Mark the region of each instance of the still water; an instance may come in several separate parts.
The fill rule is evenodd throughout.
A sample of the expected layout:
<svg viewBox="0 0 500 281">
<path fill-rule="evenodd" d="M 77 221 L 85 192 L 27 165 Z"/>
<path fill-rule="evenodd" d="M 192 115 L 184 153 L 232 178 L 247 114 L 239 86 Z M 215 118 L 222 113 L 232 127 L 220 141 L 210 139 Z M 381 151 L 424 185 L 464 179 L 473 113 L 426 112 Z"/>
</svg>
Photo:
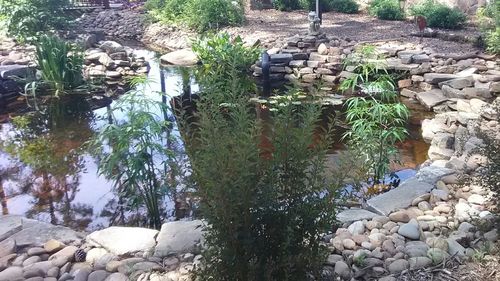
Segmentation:
<svg viewBox="0 0 500 281">
<path fill-rule="evenodd" d="M 17 214 L 59 225 L 64 225 L 76 229 L 90 231 L 114 224 L 134 224 L 143 219 L 140 215 L 123 209 L 119 198 L 113 191 L 113 183 L 98 175 L 97 160 L 88 149 L 82 147 L 101 127 L 110 122 L 109 107 L 104 107 L 66 118 L 58 124 L 57 130 L 51 130 L 43 119 L 36 123 L 36 128 L 29 128 L 35 139 L 43 141 L 35 154 L 47 163 L 42 168 L 23 163 L 8 153 L 8 149 L 0 148 L 0 194 L 3 214 Z M 411 137 L 400 146 L 401 163 L 393 168 L 403 180 L 414 174 L 414 169 L 426 160 L 428 145 L 420 139 L 420 126 L 412 126 L 410 129 Z M 148 77 L 150 81 L 142 91 L 150 97 L 161 101 L 160 65 L 153 52 L 135 49 L 136 55 L 145 57 L 149 61 L 151 68 Z M 166 92 L 169 97 L 180 96 L 183 92 L 183 79 L 177 68 L 167 68 L 165 72 Z M 0 137 L 2 141 L 12 141 L 14 134 L 12 123 L 1 124 Z M 189 84 L 191 93 L 195 93 L 199 90 L 194 80 L 190 79 Z M 114 120 L 124 120 L 125 114 L 118 111 L 113 114 Z M 332 152 L 331 158 L 335 159 L 336 151 L 344 149 L 341 143 Z M 172 212 L 173 206 L 169 206 L 168 210 Z M 111 108 L 116 102 L 110 104 Z"/>
</svg>

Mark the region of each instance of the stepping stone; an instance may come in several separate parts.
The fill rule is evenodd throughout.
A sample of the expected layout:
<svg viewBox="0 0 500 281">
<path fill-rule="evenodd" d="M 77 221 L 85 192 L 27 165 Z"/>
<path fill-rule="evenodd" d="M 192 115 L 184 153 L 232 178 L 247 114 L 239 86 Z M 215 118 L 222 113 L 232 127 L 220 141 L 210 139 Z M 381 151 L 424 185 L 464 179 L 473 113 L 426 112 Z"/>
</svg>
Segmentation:
<svg viewBox="0 0 500 281">
<path fill-rule="evenodd" d="M 337 214 L 337 218 L 340 222 L 345 223 L 350 223 L 356 221 L 369 220 L 375 217 L 379 216 L 379 214 L 374 213 L 370 211 L 362 209 L 350 209 L 342 211 L 341 212 Z"/>
<path fill-rule="evenodd" d="M 164 64 L 176 65 L 185 66 L 192 66 L 197 64 L 199 60 L 196 54 L 190 49 L 181 49 L 183 50 L 179 50 L 168 53 L 162 56 L 161 55 L 160 61 Z"/>
<path fill-rule="evenodd" d="M 432 90 L 424 92 L 418 93 L 416 95 L 416 99 L 430 111 L 431 110 L 436 106 L 445 102 L 448 100 L 440 89 L 432 89 Z"/>
</svg>

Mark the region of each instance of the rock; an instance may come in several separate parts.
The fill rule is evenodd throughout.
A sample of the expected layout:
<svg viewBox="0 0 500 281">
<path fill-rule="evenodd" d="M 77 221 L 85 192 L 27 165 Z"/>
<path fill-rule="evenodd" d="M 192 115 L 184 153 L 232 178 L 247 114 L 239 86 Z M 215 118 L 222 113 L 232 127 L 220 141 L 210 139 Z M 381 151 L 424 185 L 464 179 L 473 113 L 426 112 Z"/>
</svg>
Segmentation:
<svg viewBox="0 0 500 281">
<path fill-rule="evenodd" d="M 429 266 L 432 264 L 432 260 L 430 258 L 426 257 L 413 257 L 408 259 L 409 263 L 410 270 L 412 270 L 424 268 Z"/>
<path fill-rule="evenodd" d="M 110 272 L 114 272 L 118 271 L 118 269 L 122 264 L 122 262 L 121 261 L 113 260 L 107 263 L 105 267 L 106 271 Z"/>
<path fill-rule="evenodd" d="M 141 251 L 147 251 L 151 249 L 156 245 L 155 238 L 159 232 L 156 230 L 132 227 L 110 227 L 105 229 L 98 231 L 92 233 L 86 237 L 87 242 L 103 248 L 116 255 L 122 255 L 129 254 Z"/>
<path fill-rule="evenodd" d="M 98 60 L 100 64 L 101 64 L 107 68 L 110 69 L 115 67 L 115 63 L 113 59 L 110 58 L 107 54 L 103 53 L 99 58 Z"/>
<path fill-rule="evenodd" d="M 154 252 L 154 256 L 159 257 L 163 257 L 174 253 L 178 254 L 191 253 L 199 253 L 199 244 L 203 242 L 203 231 L 204 223 L 200 220 L 194 220 L 192 221 L 180 221 L 170 222 L 163 224 L 156 240 L 157 244 Z"/>
<path fill-rule="evenodd" d="M 346 249 L 352 250 L 356 248 L 356 243 L 351 239 L 344 239 L 342 242 L 343 247 Z"/>
<path fill-rule="evenodd" d="M 404 252 L 410 257 L 425 257 L 429 248 L 429 246 L 425 243 L 421 241 L 412 241 L 405 244 Z"/>
<path fill-rule="evenodd" d="M 270 57 L 271 62 L 276 64 L 281 63 L 288 64 L 292 59 L 295 60 L 307 60 L 307 53 L 305 58 L 296 54 L 292 55 L 293 54 L 271 54 Z"/>
<path fill-rule="evenodd" d="M 433 185 L 425 182 L 420 181 L 415 178 L 411 178 L 400 184 L 400 186 L 385 193 L 376 196 L 372 198 L 367 201 L 367 208 L 385 216 L 398 209 L 403 209 L 409 207 L 414 199 L 417 197 L 430 192 L 433 188 Z"/>
<path fill-rule="evenodd" d="M 353 223 L 348 227 L 349 232 L 353 235 L 363 234 L 365 230 L 365 227 L 362 221 L 357 221 Z"/>
<path fill-rule="evenodd" d="M 453 256 L 461 257 L 465 256 L 465 252 L 466 252 L 465 248 L 461 245 L 455 240 L 450 238 L 449 238 L 447 239 L 446 239 L 448 243 L 449 249 L 448 248 L 448 253 Z"/>
<path fill-rule="evenodd" d="M 347 210 L 341 211 L 341 212 L 337 214 L 337 220 L 338 220 L 342 223 L 350 223 L 350 222 L 366 220 L 379 216 L 378 214 L 362 209 L 349 209 Z"/>
<path fill-rule="evenodd" d="M 143 271 L 147 272 L 155 270 L 161 270 L 162 268 L 163 267 L 158 264 L 153 262 L 146 261 L 144 262 L 140 262 L 133 265 L 132 268 L 133 271 Z"/>
<path fill-rule="evenodd" d="M 95 262 L 107 254 L 109 252 L 102 248 L 93 248 L 87 252 L 86 257 L 86 262 L 93 265 Z"/>
<path fill-rule="evenodd" d="M 439 264 L 449 257 L 449 254 L 441 249 L 437 248 L 430 248 L 427 253 L 427 257 L 429 257 L 430 258 L 432 263 L 435 264 Z"/>
<path fill-rule="evenodd" d="M 74 278 L 73 281 L 87 281 L 88 277 L 90 274 L 91 273 L 91 269 L 86 269 L 80 269 L 76 270 L 73 274 Z"/>
<path fill-rule="evenodd" d="M 107 264 L 112 261 L 118 258 L 113 254 L 109 253 L 107 253 L 94 261 L 93 265 L 94 267 L 94 269 L 103 269 L 107 268 Z M 109 270 L 107 271 L 114 272 L 110 270 Z"/>
<path fill-rule="evenodd" d="M 54 265 L 59 267 L 65 264 L 74 260 L 74 256 L 75 252 L 79 249 L 75 246 L 68 246 L 50 256 L 49 260 L 50 262 L 51 260 Z"/>
<path fill-rule="evenodd" d="M 420 231 L 418 225 L 416 225 L 412 223 L 406 223 L 408 224 L 403 224 L 403 225 L 399 227 L 398 234 L 399 234 L 407 238 L 414 240 L 418 240 L 420 237 Z"/>
<path fill-rule="evenodd" d="M 433 201 L 436 202 L 443 201 L 447 201 L 448 199 L 449 194 L 448 192 L 444 190 L 435 189 L 431 191 L 431 198 L 433 198 Z"/>
<path fill-rule="evenodd" d="M 482 195 L 476 194 L 472 194 L 468 199 L 467 201 L 472 204 L 482 205 L 484 204 L 486 200 Z"/>
<path fill-rule="evenodd" d="M 60 269 L 57 267 L 51 267 L 47 272 L 46 276 L 49 277 L 56 277 L 56 279 L 59 275 Z"/>
<path fill-rule="evenodd" d="M 92 272 L 88 277 L 88 281 L 103 281 L 111 274 L 103 270 L 99 270 Z"/>
<path fill-rule="evenodd" d="M 417 173 L 415 177 L 421 182 L 424 182 L 431 185 L 435 185 L 437 182 L 439 180 L 445 176 L 450 175 L 455 173 L 455 171 L 447 168 L 432 165 L 420 169 Z"/>
<path fill-rule="evenodd" d="M 498 239 L 498 230 L 496 229 L 494 229 L 488 232 L 484 233 L 484 237 L 487 241 L 496 242 Z"/>
<path fill-rule="evenodd" d="M 105 53 L 111 54 L 115 53 L 122 52 L 124 51 L 124 47 L 120 44 L 114 41 L 104 41 L 99 47 L 103 50 L 107 52 Z"/>
<path fill-rule="evenodd" d="M 418 208 L 423 211 L 426 211 L 431 209 L 431 205 L 426 201 L 421 201 L 423 202 L 418 203 Z"/>
<path fill-rule="evenodd" d="M 64 248 L 65 246 L 64 244 L 59 241 L 54 239 L 51 239 L 44 244 L 44 248 L 47 253 L 51 253 L 56 252 Z"/>
<path fill-rule="evenodd" d="M 15 252 L 16 248 L 16 244 L 15 240 L 11 239 L 7 239 L 1 242 L 0 243 L 0 258 L 2 258 L 11 254 Z"/>
<path fill-rule="evenodd" d="M 416 95 L 416 99 L 429 110 L 431 110 L 436 106 L 447 101 L 448 99 L 443 93 L 441 90 L 437 89 L 431 89 L 433 90 L 417 93 Z"/>
<path fill-rule="evenodd" d="M 462 89 L 468 87 L 472 87 L 474 84 L 474 80 L 471 75 L 468 77 L 462 77 L 449 80 L 439 83 L 440 88 L 441 87 L 444 85 L 446 85 L 455 89 L 461 90 Z"/>
<path fill-rule="evenodd" d="M 106 281 L 129 281 L 130 279 L 125 275 L 121 273 L 117 272 L 108 276 L 105 280 Z"/>
<path fill-rule="evenodd" d="M 76 232 L 66 227 L 58 226 L 34 220 L 28 219 L 23 219 L 23 229 L 10 237 L 15 240 L 18 246 L 37 245 L 43 245 L 47 240 L 53 239 L 61 241 L 65 243 L 69 243 L 80 240 L 80 235 Z"/>
<path fill-rule="evenodd" d="M 23 261 L 22 265 L 24 266 L 22 267 L 26 267 L 27 266 L 41 261 L 41 258 L 38 256 L 32 256 Z"/>
<path fill-rule="evenodd" d="M 0 272 L 0 280 L 2 281 L 6 281 L 23 280 L 23 270 L 21 267 L 17 267 L 11 266 L 13 267 L 9 267 L 4 270 Z"/>
<path fill-rule="evenodd" d="M 410 218 L 406 210 L 401 210 L 390 214 L 389 217 L 390 220 L 396 222 L 403 222 L 405 223 L 410 221 Z"/>
<path fill-rule="evenodd" d="M 426 240 L 427 245 L 428 245 L 432 248 L 437 248 L 442 250 L 446 252 L 448 251 L 448 243 L 445 239 L 437 237 L 431 237 Z"/>
<path fill-rule="evenodd" d="M 473 225 L 467 222 L 463 222 L 459 225 L 458 230 L 459 232 L 463 232 L 465 233 L 470 232 L 474 232 L 476 229 L 477 228 Z"/>
<path fill-rule="evenodd" d="M 164 64 L 176 65 L 183 66 L 192 66 L 197 64 L 199 60 L 196 54 L 190 49 L 181 49 L 183 50 L 179 50 L 168 53 L 162 56 L 161 55 L 160 61 Z"/>
<path fill-rule="evenodd" d="M 4 65 L 0 66 L 0 78 L 7 79 L 14 78 L 12 77 L 26 78 L 33 73 L 33 69 L 32 68 L 25 65 L 19 65 L 13 64 L 11 65 Z M 6 216 L 6 222 L 8 221 L 12 223 L 14 223 L 20 219 L 20 217 L 18 216 Z M 0 224 L 0 230 L 2 226 Z"/>
<path fill-rule="evenodd" d="M 38 276 L 46 276 L 48 271 L 53 267 L 53 264 L 49 261 L 43 261 L 35 263 L 34 263 L 28 266 L 24 267 L 24 272 L 23 274 L 24 278 L 28 278 Z"/>
<path fill-rule="evenodd" d="M 454 79 L 459 77 L 457 75 L 441 73 L 426 73 L 425 72 L 424 77 L 425 82 L 432 84 L 438 84 L 438 83 Z"/>
<path fill-rule="evenodd" d="M 334 272 L 344 280 L 350 280 L 351 278 L 351 271 L 348 265 L 343 261 L 339 261 L 335 264 L 335 268 Z"/>
<path fill-rule="evenodd" d="M 388 267 L 389 272 L 392 274 L 396 274 L 400 273 L 405 270 L 408 269 L 409 265 L 409 262 L 403 259 L 398 259 L 390 264 Z"/>
<path fill-rule="evenodd" d="M 328 47 L 323 43 L 321 43 L 318 47 L 318 53 L 321 55 L 327 55 L 328 53 Z"/>
<path fill-rule="evenodd" d="M 121 76 L 120 72 L 114 71 L 106 71 L 106 78 L 109 79 L 120 79 L 122 75 Z"/>
</svg>

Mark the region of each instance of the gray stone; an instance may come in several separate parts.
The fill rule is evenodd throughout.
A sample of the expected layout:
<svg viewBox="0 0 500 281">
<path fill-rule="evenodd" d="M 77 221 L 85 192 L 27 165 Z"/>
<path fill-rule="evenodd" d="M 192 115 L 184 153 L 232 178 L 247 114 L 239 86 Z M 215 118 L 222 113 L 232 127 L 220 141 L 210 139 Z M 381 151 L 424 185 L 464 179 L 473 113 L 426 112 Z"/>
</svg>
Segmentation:
<svg viewBox="0 0 500 281">
<path fill-rule="evenodd" d="M 350 280 L 351 278 L 351 271 L 348 265 L 343 261 L 338 261 L 335 265 L 335 273 L 339 276 L 344 280 Z"/>
<path fill-rule="evenodd" d="M 194 253 L 199 252 L 199 244 L 203 242 L 203 231 L 204 223 L 200 220 L 195 220 L 191 221 L 179 221 L 164 223 L 156 240 L 157 244 L 154 252 L 154 256 L 163 257 L 174 253 L 178 254 L 189 253 L 187 252 Z"/>
<path fill-rule="evenodd" d="M 0 272 L 0 281 L 8 281 L 19 280 L 23 280 L 23 269 L 20 267 L 9 267 L 4 270 Z"/>
<path fill-rule="evenodd" d="M 298 58 L 297 54 L 272 54 L 270 56 L 271 63 L 283 63 L 288 64 L 292 59 L 295 60 L 300 60 L 302 59 Z M 295 55 L 296 58 L 294 58 L 294 55 Z"/>
<path fill-rule="evenodd" d="M 404 224 L 399 227 L 398 234 L 399 234 L 407 238 L 414 240 L 418 240 L 420 237 L 420 231 L 419 226 L 411 223 L 406 223 L 408 224 Z"/>
<path fill-rule="evenodd" d="M 91 270 L 86 268 L 76 270 L 73 274 L 74 278 L 73 281 L 87 281 L 89 274 L 90 276 Z"/>
<path fill-rule="evenodd" d="M 420 169 L 415 176 L 419 181 L 424 182 L 431 185 L 435 185 L 437 182 L 439 180 L 445 176 L 450 175 L 455 173 L 455 171 L 451 169 L 431 165 Z"/>
<path fill-rule="evenodd" d="M 477 194 L 472 194 L 467 200 L 468 202 L 472 204 L 483 205 L 485 203 L 486 199 L 485 200 L 484 196 Z"/>
<path fill-rule="evenodd" d="M 107 281 L 129 281 L 130 279 L 125 275 L 121 273 L 117 272 L 110 275 L 104 280 Z"/>
<path fill-rule="evenodd" d="M 432 260 L 429 258 L 424 256 L 422 257 L 415 257 L 409 258 L 409 264 L 410 270 L 412 270 L 424 268 L 429 266 L 432 264 Z"/>
<path fill-rule="evenodd" d="M 22 265 L 25 266 L 32 265 L 30 264 L 36 263 L 41 261 L 41 258 L 38 256 L 33 256 L 31 257 L 30 257 L 23 261 Z"/>
<path fill-rule="evenodd" d="M 474 79 L 470 76 L 468 77 L 462 77 L 449 80 L 439 83 L 439 86 L 442 87 L 444 86 L 442 85 L 446 85 L 455 89 L 461 90 L 462 89 L 468 87 L 472 87 L 474 84 Z"/>
<path fill-rule="evenodd" d="M 343 223 L 348 223 L 361 220 L 367 220 L 379 216 L 379 214 L 374 213 L 367 210 L 361 209 L 349 209 L 347 210 L 341 211 L 341 212 L 337 214 L 337 220 L 338 220 Z"/>
<path fill-rule="evenodd" d="M 447 101 L 449 99 L 448 98 L 444 96 L 443 92 L 439 89 L 432 89 L 432 90 L 424 92 L 418 93 L 416 95 L 416 99 L 418 100 L 429 110 L 438 105 Z"/>
<path fill-rule="evenodd" d="M 425 72 L 424 77 L 425 82 L 432 84 L 438 84 L 438 83 L 453 79 L 458 78 L 458 76 L 453 74 L 439 73 L 426 73 Z"/>
<path fill-rule="evenodd" d="M 362 221 L 357 221 L 353 223 L 348 227 L 349 232 L 353 235 L 363 234 L 365 230 L 365 229 L 364 225 Z"/>
<path fill-rule="evenodd" d="M 417 197 L 430 192 L 434 186 L 426 182 L 420 181 L 415 178 L 411 178 L 400 184 L 400 186 L 387 192 L 372 198 L 367 201 L 367 207 L 371 210 L 385 216 L 387 216 L 392 212 L 399 209 L 403 209 L 409 207 L 414 199 Z"/>
<path fill-rule="evenodd" d="M 55 226 L 51 224 L 29 219 L 23 219 L 23 229 L 10 237 L 15 240 L 18 246 L 39 245 L 43 244 L 47 241 L 51 239 L 55 239 L 66 243 L 70 243 L 81 239 L 81 235 L 74 231 L 69 228 L 61 226 Z"/>
<path fill-rule="evenodd" d="M 448 248 L 448 253 L 453 256 L 461 257 L 465 256 L 466 251 L 464 247 L 461 245 L 455 240 L 451 238 L 447 238 L 449 239 L 446 239 L 448 243 L 449 249 Z"/>
<path fill-rule="evenodd" d="M 190 66 L 195 65 L 197 64 L 199 60 L 196 54 L 190 49 L 181 49 L 183 50 L 179 50 L 168 53 L 162 56 L 161 55 L 160 61 L 164 64 L 176 65 L 183 66 Z"/>
<path fill-rule="evenodd" d="M 484 237 L 487 241 L 496 242 L 498 239 L 498 230 L 496 229 L 494 229 L 488 232 L 484 233 Z"/>
<path fill-rule="evenodd" d="M 87 242 L 103 248 L 116 255 L 121 255 L 133 253 L 141 251 L 147 251 L 153 248 L 156 245 L 155 238 L 159 232 L 156 230 L 132 227 L 111 227 L 89 234 L 86 238 Z"/>
<path fill-rule="evenodd" d="M 389 272 L 393 274 L 397 274 L 400 273 L 405 270 L 408 269 L 409 266 L 409 262 L 403 259 L 399 259 L 391 263 L 388 267 Z"/>
<path fill-rule="evenodd" d="M 111 54 L 124 51 L 124 47 L 120 44 L 114 41 L 105 41 L 100 44 L 102 45 L 98 46 L 109 54 Z"/>
<path fill-rule="evenodd" d="M 23 225 L 22 224 L 22 218 L 21 216 L 13 215 L 3 215 L 5 216 L 0 216 L 0 241 L 1 241 L 22 230 Z"/>
<path fill-rule="evenodd" d="M 27 78 L 28 76 L 33 74 L 33 69 L 25 65 L 20 65 L 15 64 L 11 65 L 4 65 L 0 66 L 0 78 L 6 79 L 10 79 L 16 77 L 23 78 Z M 7 217 L 11 217 L 12 216 L 5 216 Z M 17 217 L 18 216 L 14 216 L 12 217 Z"/>
<path fill-rule="evenodd" d="M 16 245 L 15 240 L 11 239 L 7 239 L 1 242 L 0 243 L 0 258 L 2 258 L 11 254 L 15 252 L 16 248 Z"/>
<path fill-rule="evenodd" d="M 92 272 L 88 277 L 88 281 L 103 281 L 111 274 L 103 270 L 99 270 Z"/>
<path fill-rule="evenodd" d="M 425 257 L 427 254 L 428 249 L 429 251 L 429 246 L 424 242 L 420 241 L 412 241 L 407 243 L 406 242 L 404 252 L 410 257 Z"/>
<path fill-rule="evenodd" d="M 427 258 L 428 256 L 431 260 L 433 264 L 439 264 L 449 257 L 449 254 L 441 249 L 437 248 L 430 248 L 427 253 Z"/>
</svg>

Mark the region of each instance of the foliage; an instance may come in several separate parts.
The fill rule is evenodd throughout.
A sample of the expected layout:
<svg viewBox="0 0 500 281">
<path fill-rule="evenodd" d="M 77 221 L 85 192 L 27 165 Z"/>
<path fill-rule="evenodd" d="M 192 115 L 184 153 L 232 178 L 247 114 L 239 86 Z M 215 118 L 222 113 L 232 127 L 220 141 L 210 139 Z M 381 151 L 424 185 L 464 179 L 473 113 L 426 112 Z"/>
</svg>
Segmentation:
<svg viewBox="0 0 500 281">
<path fill-rule="evenodd" d="M 494 54 L 500 54 L 500 0 L 493 0 L 484 7 L 478 9 L 477 16 L 478 22 L 484 38 L 484 42 L 486 46 L 486 50 Z"/>
<path fill-rule="evenodd" d="M 343 13 L 352 14 L 358 13 L 359 7 L 355 0 L 331 0 L 330 4 L 332 12 L 333 11 L 335 11 Z"/>
<path fill-rule="evenodd" d="M 79 47 L 71 43 L 65 41 L 54 36 L 48 36 L 44 35 L 39 38 L 36 43 L 36 52 L 35 54 L 37 63 L 42 75 L 42 83 L 49 87 L 52 90 L 55 97 L 59 97 L 68 93 L 68 91 L 72 90 L 83 84 L 82 69 L 84 58 L 83 53 Z M 36 87 L 38 82 L 34 82 L 31 86 Z"/>
<path fill-rule="evenodd" d="M 63 9 L 69 2 L 66 0 L 0 0 L 0 17 L 4 17 L 6 20 L 6 25 L 8 34 L 22 41 L 33 41 L 39 36 L 53 29 L 62 29 L 66 27 L 68 23 L 68 18 L 64 16 Z"/>
<path fill-rule="evenodd" d="M 128 204 L 138 207 L 145 206 L 148 214 L 150 227 L 160 228 L 165 214 L 162 202 L 167 193 L 177 186 L 176 177 L 177 169 L 175 157 L 178 156 L 174 145 L 176 141 L 170 132 L 171 124 L 164 116 L 165 112 L 169 110 L 166 104 L 156 101 L 140 92 L 132 91 L 121 98 L 112 109 L 113 112 L 121 111 L 125 115 L 127 120 L 104 126 L 90 143 L 90 147 L 95 148 L 100 159 L 99 164 L 99 173 L 114 181 L 116 190 L 124 198 L 128 198 Z"/>
<path fill-rule="evenodd" d="M 371 14 L 382 20 L 405 20 L 405 13 L 401 8 L 398 0 L 374 0 L 370 2 L 370 6 L 369 10 Z"/>
<path fill-rule="evenodd" d="M 411 7 L 410 10 L 411 15 L 416 16 L 422 16 L 426 18 L 428 27 L 431 27 L 453 29 L 457 29 L 461 28 L 465 24 L 467 20 L 467 16 L 457 8 L 450 8 L 444 4 L 440 3 L 435 0 L 427 0 Z"/>
<path fill-rule="evenodd" d="M 368 178 L 373 185 L 384 184 L 385 176 L 389 170 L 391 162 L 395 161 L 397 150 L 396 144 L 404 140 L 407 134 L 405 126 L 410 113 L 405 105 L 398 101 L 398 95 L 391 77 L 381 63 L 381 57 L 376 55 L 374 46 L 364 46 L 356 53 L 346 60 L 345 64 L 354 66 L 354 75 L 350 78 L 343 81 L 340 89 L 354 91 L 357 95 L 347 100 L 347 110 L 346 119 L 352 129 L 343 136 L 349 139 L 350 147 L 356 150 L 365 160 L 365 164 L 369 169 Z"/>
<path fill-rule="evenodd" d="M 188 136 L 188 151 L 192 164 L 194 177 L 197 182 L 201 213 L 207 224 L 205 260 L 207 265 L 196 274 L 202 280 L 305 280 L 307 273 L 317 273 L 326 253 L 320 244 L 320 234 L 334 223 L 336 188 L 341 181 L 329 182 L 324 174 L 326 154 L 331 135 L 329 129 L 318 138 L 315 133 L 320 129 L 317 124 L 322 106 L 312 103 L 297 105 L 296 95 L 292 94 L 280 98 L 270 112 L 273 121 L 272 128 L 265 129 L 263 123 L 256 117 L 255 106 L 249 102 L 249 93 L 253 93 L 255 86 L 241 80 L 241 67 L 249 68 L 234 60 L 240 55 L 230 53 L 240 49 L 234 46 L 220 62 L 221 66 L 206 74 L 215 73 L 214 77 L 209 77 L 202 83 L 204 94 L 198 104 L 197 124 L 192 127 L 187 126 Z M 212 51 L 198 48 L 199 55 Z"/>
<path fill-rule="evenodd" d="M 274 8 L 278 10 L 283 11 L 298 10 L 304 8 L 303 4 L 302 6 L 300 0 L 273 0 L 272 3 Z"/>
<path fill-rule="evenodd" d="M 242 24 L 244 20 L 244 9 L 241 1 L 219 0 L 148 0 L 145 6 L 153 17 L 160 21 L 171 23 L 183 24 L 199 32 L 201 32 L 213 29 L 218 29 L 227 26 L 237 26 Z"/>
</svg>

